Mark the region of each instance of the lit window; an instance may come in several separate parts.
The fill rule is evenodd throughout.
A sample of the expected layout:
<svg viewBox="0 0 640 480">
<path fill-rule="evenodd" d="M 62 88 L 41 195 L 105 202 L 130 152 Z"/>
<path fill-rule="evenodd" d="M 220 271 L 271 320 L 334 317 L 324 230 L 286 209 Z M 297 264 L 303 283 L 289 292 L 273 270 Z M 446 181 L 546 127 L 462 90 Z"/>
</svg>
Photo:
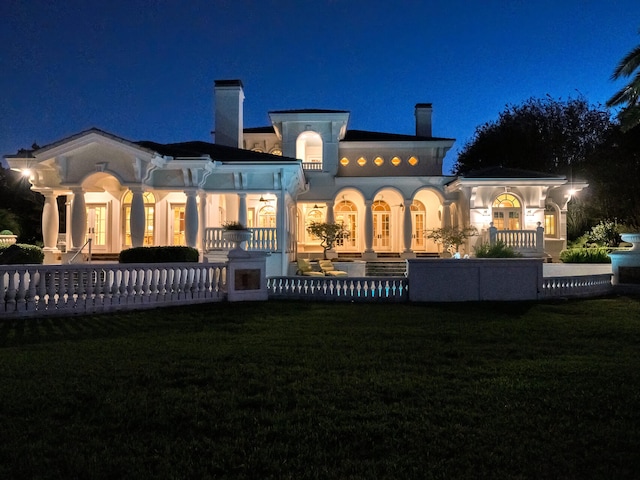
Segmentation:
<svg viewBox="0 0 640 480">
<path fill-rule="evenodd" d="M 349 159 L 345 157 L 344 157 L 340 160 L 340 164 L 343 166 L 347 166 L 349 163 Z"/>
<path fill-rule="evenodd" d="M 282 150 L 278 148 L 273 148 L 270 153 L 273 155 L 282 156 Z"/>
<path fill-rule="evenodd" d="M 362 166 L 366 165 L 367 162 L 365 158 L 364 157 L 360 157 L 357 161 L 358 165 Z"/>
<path fill-rule="evenodd" d="M 376 157 L 374 160 L 374 164 L 377 166 L 381 166 L 384 162 L 383 158 L 379 157 Z"/>
<path fill-rule="evenodd" d="M 413 156 L 409 158 L 408 163 L 412 166 L 414 166 L 418 164 L 418 159 L 415 157 Z"/>
<path fill-rule="evenodd" d="M 391 159 L 391 162 L 393 166 L 397 166 L 400 165 L 401 161 L 402 160 L 398 157 L 396 156 Z"/>
<path fill-rule="evenodd" d="M 520 203 L 518 199 L 512 194 L 505 193 L 500 195 L 495 199 L 493 203 L 493 207 L 498 208 L 520 208 Z"/>
<path fill-rule="evenodd" d="M 545 205 L 544 221 L 544 232 L 545 236 L 550 237 L 556 237 L 557 233 L 556 225 L 557 225 L 556 209 L 550 205 Z"/>
</svg>

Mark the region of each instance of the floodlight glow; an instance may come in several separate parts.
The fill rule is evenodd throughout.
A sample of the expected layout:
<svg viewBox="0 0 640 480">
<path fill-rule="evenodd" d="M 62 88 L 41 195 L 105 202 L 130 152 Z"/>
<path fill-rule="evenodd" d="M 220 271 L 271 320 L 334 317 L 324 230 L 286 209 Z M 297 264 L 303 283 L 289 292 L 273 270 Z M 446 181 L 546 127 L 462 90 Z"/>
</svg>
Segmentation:
<svg viewBox="0 0 640 480">
<path fill-rule="evenodd" d="M 28 178 L 30 177 L 32 172 L 31 171 L 30 169 L 23 169 L 21 173 L 22 173 L 22 176 Z"/>
</svg>

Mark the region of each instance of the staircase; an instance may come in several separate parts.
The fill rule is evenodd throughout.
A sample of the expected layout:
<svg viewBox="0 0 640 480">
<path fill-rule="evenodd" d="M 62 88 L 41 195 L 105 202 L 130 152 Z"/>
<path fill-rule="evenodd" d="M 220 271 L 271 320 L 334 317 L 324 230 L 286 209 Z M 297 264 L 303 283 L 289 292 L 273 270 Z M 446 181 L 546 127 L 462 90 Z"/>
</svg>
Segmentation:
<svg viewBox="0 0 640 480">
<path fill-rule="evenodd" d="M 92 262 L 103 262 L 118 263 L 119 259 L 119 252 L 111 252 L 107 253 L 92 253 L 91 258 Z"/>
<path fill-rule="evenodd" d="M 366 276 L 380 276 L 405 277 L 407 265 L 405 260 L 388 260 L 386 261 L 367 261 L 366 266 Z"/>
</svg>

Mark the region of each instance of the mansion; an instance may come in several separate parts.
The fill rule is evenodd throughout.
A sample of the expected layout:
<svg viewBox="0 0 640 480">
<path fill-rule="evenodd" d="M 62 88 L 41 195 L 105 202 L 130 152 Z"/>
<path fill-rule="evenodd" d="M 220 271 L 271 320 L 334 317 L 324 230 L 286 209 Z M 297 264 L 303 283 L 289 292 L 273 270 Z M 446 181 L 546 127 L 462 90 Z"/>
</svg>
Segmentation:
<svg viewBox="0 0 640 480">
<path fill-rule="evenodd" d="M 98 129 L 91 129 L 34 150 L 25 150 L 5 157 L 10 167 L 27 174 L 34 190 L 46 197 L 42 217 L 45 263 L 60 262 L 63 252 L 79 252 L 90 238 L 93 254 L 117 253 L 134 245 L 188 245 L 198 248 L 205 258 L 223 254 L 231 247 L 222 238 L 223 223 L 237 220 L 254 231 L 246 249 L 268 252 L 267 275 L 286 275 L 295 258 L 319 256 L 323 250 L 318 239 L 309 235 L 306 228 L 312 222 L 340 222 L 350 233 L 330 252 L 334 255 L 368 260 L 384 257 L 409 258 L 438 255 L 443 249 L 426 236 L 434 229 L 445 226 L 476 227 L 480 236 L 469 238 L 463 251 L 472 255 L 474 243 L 485 240 L 491 223 L 499 230 L 522 232 L 544 228 L 544 256 L 555 259 L 566 244 L 566 208 L 572 194 L 587 184 L 571 184 L 565 177 L 495 167 L 459 176 L 442 175 L 443 160 L 455 139 L 432 137 L 432 104 L 420 103 L 415 106 L 415 135 L 350 130 L 348 111 L 311 109 L 268 112 L 271 125 L 257 128 L 243 128 L 244 89 L 241 80 L 215 81 L 215 130 L 213 143 L 198 141 L 167 144 L 127 140 Z M 57 198 L 66 197 L 66 232 L 61 232 Z"/>
</svg>

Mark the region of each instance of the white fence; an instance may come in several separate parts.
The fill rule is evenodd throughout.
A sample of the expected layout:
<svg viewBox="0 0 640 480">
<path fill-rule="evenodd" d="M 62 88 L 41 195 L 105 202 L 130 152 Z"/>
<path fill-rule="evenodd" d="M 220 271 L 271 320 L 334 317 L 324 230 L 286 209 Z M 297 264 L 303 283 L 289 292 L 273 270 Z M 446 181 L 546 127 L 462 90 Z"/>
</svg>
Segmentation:
<svg viewBox="0 0 640 480">
<path fill-rule="evenodd" d="M 276 228 L 261 228 L 249 228 L 253 233 L 252 238 L 247 243 L 246 250 L 253 251 L 259 251 L 274 252 L 278 250 L 277 232 Z M 218 249 L 227 250 L 234 248 L 235 244 L 224 239 L 222 234 L 224 230 L 222 227 L 211 227 L 205 228 L 204 243 L 204 250 L 207 251 Z"/>
<path fill-rule="evenodd" d="M 611 279 L 612 274 L 598 274 L 596 275 L 573 276 L 557 277 L 547 277 L 543 278 L 542 285 L 539 294 L 539 299 L 545 299 L 563 297 L 583 297 L 581 298 L 607 295 L 613 292 L 613 287 Z"/>
<path fill-rule="evenodd" d="M 307 299 L 317 301 L 359 301 L 404 302 L 408 300 L 408 282 L 406 278 L 369 277 L 296 277 L 272 277 L 267 279 L 267 288 L 269 295 L 269 299 Z"/>
<path fill-rule="evenodd" d="M 224 299 L 226 284 L 226 264 L 173 264 L 56 265 L 20 265 L 0 266 L 0 317 L 10 317 L 82 314 L 120 310 L 151 308 L 163 306 L 220 301 Z"/>
</svg>

